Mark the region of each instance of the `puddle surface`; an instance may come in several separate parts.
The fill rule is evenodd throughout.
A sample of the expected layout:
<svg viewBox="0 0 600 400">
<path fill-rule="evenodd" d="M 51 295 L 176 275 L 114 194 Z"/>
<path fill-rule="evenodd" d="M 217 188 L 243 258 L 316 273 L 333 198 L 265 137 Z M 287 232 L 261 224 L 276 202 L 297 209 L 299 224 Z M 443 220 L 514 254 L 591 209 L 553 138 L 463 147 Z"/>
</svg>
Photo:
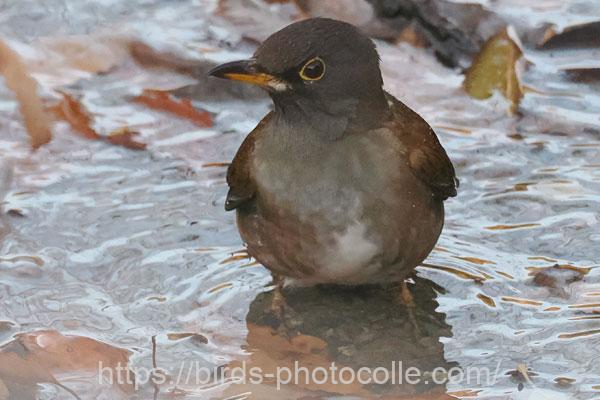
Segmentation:
<svg viewBox="0 0 600 400">
<path fill-rule="evenodd" d="M 105 134 L 125 126 L 141 133 L 137 139 L 147 144 L 147 150 L 136 151 L 77 136 L 65 122 L 55 124 L 53 141 L 32 153 L 14 97 L 3 84 L 0 88 L 0 163 L 13 170 L 11 187 L 6 187 L 0 226 L 0 339 L 5 353 L 19 348 L 22 360 L 52 359 L 51 353 L 68 364 L 52 363 L 51 376 L 32 373 L 19 384 L 6 387 L 14 398 L 75 398 L 64 387 L 85 398 L 148 398 L 160 391 L 160 398 L 369 398 L 380 395 L 390 398 L 442 398 L 443 393 L 487 399 L 591 399 L 600 397 L 600 154 L 600 94 L 597 83 L 573 83 L 559 70 L 574 66 L 598 67 L 598 48 L 554 53 L 524 49 L 531 65 L 522 78 L 527 90 L 517 116 L 507 116 L 507 104 L 500 94 L 482 102 L 468 97 L 461 88 L 462 74 L 439 64 L 427 50 L 378 42 L 386 88 L 430 122 L 454 162 L 461 181 L 459 196 L 446 202 L 447 217 L 443 235 L 414 283 L 417 322 L 423 334 L 415 338 L 405 310 L 395 302 L 393 290 L 335 291 L 308 289 L 287 293 L 292 312 L 287 323 L 301 335 L 292 341 L 270 336 L 265 312 L 272 296 L 268 272 L 244 255 L 232 213 L 223 212 L 226 166 L 246 134 L 269 109 L 269 101 L 254 92 L 245 92 L 246 101 L 231 97 L 236 91 L 214 94 L 214 83 L 203 81 L 185 92 L 194 94 L 194 106 L 214 113 L 214 127 L 206 128 L 130 101 L 145 89 L 172 89 L 196 84 L 194 79 L 168 71 L 141 68 L 128 56 L 126 41 L 137 40 L 191 59 L 219 62 L 249 56 L 255 44 L 241 39 L 245 28 L 217 14 L 217 5 L 207 0 L 154 0 L 81 2 L 73 0 L 32 1 L 10 0 L 0 6 L 0 32 L 31 68 L 46 102 L 60 99 L 59 88 L 77 97 L 94 117 L 94 129 Z M 460 381 L 441 385 L 287 386 L 277 392 L 272 381 L 257 385 L 233 383 L 193 385 L 180 378 L 183 371 L 239 366 L 242 362 L 269 370 L 297 359 L 315 367 L 335 362 L 352 368 L 385 366 L 400 359 L 427 371 L 437 367 L 486 368 L 498 375 L 495 384 Z M 122 385 L 98 385 L 93 373 L 62 355 L 80 348 L 46 346 L 39 337 L 80 344 L 93 337 L 96 352 L 128 354 L 130 369 L 137 371 L 157 365 L 170 376 L 160 387 L 142 383 L 137 393 Z M 480 3 L 522 26 L 549 22 L 561 27 L 600 19 L 600 10 L 594 0 L 543 1 L 525 7 L 518 1 Z M 285 12 L 264 26 L 289 17 Z M 35 334 L 38 330 L 54 330 L 62 333 Z M 9 381 L 4 370 L 0 382 Z"/>
</svg>

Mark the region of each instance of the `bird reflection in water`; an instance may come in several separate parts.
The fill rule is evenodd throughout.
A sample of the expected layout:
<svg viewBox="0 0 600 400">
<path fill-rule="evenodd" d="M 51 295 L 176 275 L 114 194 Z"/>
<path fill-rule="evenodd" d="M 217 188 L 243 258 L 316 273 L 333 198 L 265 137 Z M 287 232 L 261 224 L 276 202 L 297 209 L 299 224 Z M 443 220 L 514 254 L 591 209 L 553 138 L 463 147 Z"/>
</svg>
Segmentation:
<svg viewBox="0 0 600 400">
<path fill-rule="evenodd" d="M 324 285 L 312 287 L 283 289 L 287 309 L 280 321 L 271 310 L 273 290 L 261 293 L 253 301 L 246 319 L 248 328 L 247 346 L 250 356 L 244 363 L 246 370 L 257 367 L 264 376 L 270 376 L 259 389 L 254 385 L 231 387 L 229 393 L 247 390 L 259 396 L 270 397 L 278 393 L 286 398 L 304 398 L 308 395 L 315 396 L 345 395 L 353 398 L 436 399 L 447 399 L 445 384 L 435 384 L 431 373 L 438 367 L 447 371 L 456 365 L 446 361 L 440 337 L 448 337 L 452 334 L 450 326 L 446 324 L 444 314 L 437 312 L 436 294 L 444 290 L 427 279 L 416 278 L 412 288 L 415 306 L 414 313 L 418 326 L 416 331 L 406 307 L 399 304 L 397 286 L 382 287 L 374 285 L 351 287 Z M 419 369 L 421 378 L 408 383 L 405 378 L 408 368 Z M 361 382 L 357 378 L 352 381 L 352 370 L 357 373 L 362 367 Z M 435 378 L 438 383 L 446 379 L 437 372 Z M 370 377 L 378 383 L 365 383 Z M 337 369 L 335 373 L 323 371 L 331 371 L 332 364 Z M 277 376 L 286 381 L 277 383 Z"/>
</svg>

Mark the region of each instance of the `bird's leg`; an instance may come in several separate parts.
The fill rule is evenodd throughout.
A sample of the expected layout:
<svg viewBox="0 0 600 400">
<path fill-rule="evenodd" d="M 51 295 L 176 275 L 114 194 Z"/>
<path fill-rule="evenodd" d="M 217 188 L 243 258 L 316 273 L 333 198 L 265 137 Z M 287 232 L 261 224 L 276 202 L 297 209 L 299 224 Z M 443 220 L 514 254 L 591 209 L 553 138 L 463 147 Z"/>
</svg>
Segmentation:
<svg viewBox="0 0 600 400">
<path fill-rule="evenodd" d="M 280 275 L 273 273 L 273 282 L 275 285 L 273 292 L 271 306 L 271 311 L 277 319 L 282 325 L 284 321 L 285 307 L 285 299 L 283 295 L 283 286 L 284 278 Z"/>
<path fill-rule="evenodd" d="M 407 309 L 409 319 L 414 329 L 414 333 L 417 338 L 421 337 L 421 332 L 417 322 L 416 315 L 416 305 L 412 294 L 405 280 L 403 280 L 401 284 L 400 296 L 400 300 Z"/>
<path fill-rule="evenodd" d="M 273 274 L 273 282 L 275 286 L 272 293 L 272 297 L 270 307 L 271 315 L 273 318 L 270 325 L 274 329 L 274 333 L 279 336 L 285 338 L 290 338 L 290 333 L 291 329 L 288 325 L 289 312 L 292 311 L 288 305 L 283 293 L 284 277 L 277 274 Z"/>
</svg>

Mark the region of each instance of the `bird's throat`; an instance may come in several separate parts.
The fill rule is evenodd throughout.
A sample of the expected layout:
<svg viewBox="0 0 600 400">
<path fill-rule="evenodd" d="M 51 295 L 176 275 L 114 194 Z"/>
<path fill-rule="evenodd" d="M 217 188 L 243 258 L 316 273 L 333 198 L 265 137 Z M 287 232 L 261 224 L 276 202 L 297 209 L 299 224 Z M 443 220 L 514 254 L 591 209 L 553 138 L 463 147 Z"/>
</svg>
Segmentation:
<svg viewBox="0 0 600 400">
<path fill-rule="evenodd" d="M 317 135 L 320 139 L 329 141 L 341 139 L 345 134 L 356 132 L 364 132 L 381 127 L 382 122 L 386 119 L 389 109 L 383 90 L 380 95 L 375 95 L 365 99 L 357 99 L 349 98 L 330 101 L 322 101 L 309 98 L 285 98 L 277 96 L 273 97 L 275 108 L 275 115 L 280 124 L 295 132 L 303 132 L 307 135 Z"/>
</svg>

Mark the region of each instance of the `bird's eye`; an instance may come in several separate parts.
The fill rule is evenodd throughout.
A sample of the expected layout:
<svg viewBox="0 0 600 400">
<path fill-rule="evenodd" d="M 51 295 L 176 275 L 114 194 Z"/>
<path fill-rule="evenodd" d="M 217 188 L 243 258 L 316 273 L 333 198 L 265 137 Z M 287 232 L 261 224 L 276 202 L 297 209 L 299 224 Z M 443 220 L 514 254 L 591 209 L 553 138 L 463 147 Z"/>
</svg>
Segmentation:
<svg viewBox="0 0 600 400">
<path fill-rule="evenodd" d="M 299 73 L 301 78 L 306 81 L 312 81 L 321 79 L 324 75 L 325 71 L 325 65 L 322 59 L 318 57 L 315 57 L 307 62 L 302 68 Z"/>
</svg>

